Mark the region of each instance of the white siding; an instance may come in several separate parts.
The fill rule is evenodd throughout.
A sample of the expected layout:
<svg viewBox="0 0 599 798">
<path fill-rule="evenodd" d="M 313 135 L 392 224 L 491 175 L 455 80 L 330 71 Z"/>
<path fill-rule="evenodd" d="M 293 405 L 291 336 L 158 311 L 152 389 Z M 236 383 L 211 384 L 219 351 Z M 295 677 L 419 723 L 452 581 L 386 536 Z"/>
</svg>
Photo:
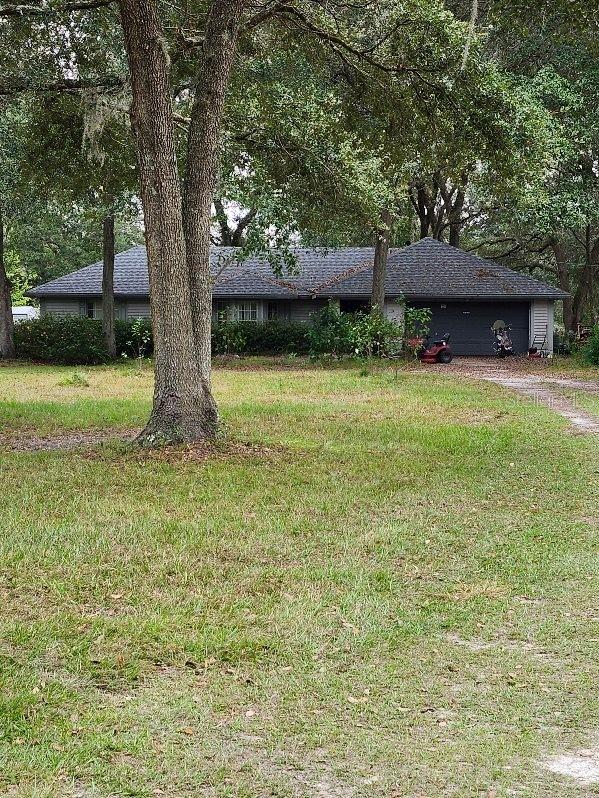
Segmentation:
<svg viewBox="0 0 599 798">
<path fill-rule="evenodd" d="M 125 317 L 127 321 L 139 318 L 149 318 L 151 317 L 149 301 L 145 301 L 128 301 L 126 304 L 126 313 Z"/>
<path fill-rule="evenodd" d="M 398 324 L 402 324 L 404 317 L 404 305 L 394 300 L 386 300 L 384 307 L 384 314 L 385 316 Z"/>
<path fill-rule="evenodd" d="M 71 300 L 69 299 L 43 299 L 40 304 L 41 315 L 80 315 L 80 303 L 78 299 Z"/>
<path fill-rule="evenodd" d="M 546 336 L 545 349 L 549 354 L 553 353 L 554 312 L 554 302 L 545 300 L 535 300 L 531 302 L 530 315 L 530 346 L 536 340 L 538 347 Z"/>
<path fill-rule="evenodd" d="M 308 300 L 299 299 L 290 303 L 290 321 L 296 321 L 307 322 L 312 314 L 317 312 L 327 304 L 326 300 L 317 299 L 313 300 L 308 299 Z"/>
</svg>

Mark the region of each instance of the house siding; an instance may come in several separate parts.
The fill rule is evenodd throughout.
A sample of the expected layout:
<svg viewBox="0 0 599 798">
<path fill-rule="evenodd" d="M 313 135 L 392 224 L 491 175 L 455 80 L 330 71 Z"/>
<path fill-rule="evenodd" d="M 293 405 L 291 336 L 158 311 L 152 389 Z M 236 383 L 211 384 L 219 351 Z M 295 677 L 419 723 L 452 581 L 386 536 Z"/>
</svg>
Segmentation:
<svg viewBox="0 0 599 798">
<path fill-rule="evenodd" d="M 545 300 L 532 300 L 530 307 L 530 345 L 532 345 L 536 338 L 537 347 L 546 335 L 545 349 L 549 355 L 553 354 L 554 314 L 554 302 Z"/>
<path fill-rule="evenodd" d="M 141 301 L 129 301 L 126 303 L 125 316 L 125 320 L 130 321 L 139 318 L 151 318 L 150 301 Z"/>
<path fill-rule="evenodd" d="M 75 299 L 71 300 L 67 299 L 45 299 L 40 302 L 40 315 L 80 315 L 80 304 L 79 299 Z"/>
<path fill-rule="evenodd" d="M 290 320 L 296 322 L 308 322 L 311 315 L 317 312 L 327 305 L 327 300 L 321 299 L 308 300 L 299 299 L 290 303 Z"/>
</svg>

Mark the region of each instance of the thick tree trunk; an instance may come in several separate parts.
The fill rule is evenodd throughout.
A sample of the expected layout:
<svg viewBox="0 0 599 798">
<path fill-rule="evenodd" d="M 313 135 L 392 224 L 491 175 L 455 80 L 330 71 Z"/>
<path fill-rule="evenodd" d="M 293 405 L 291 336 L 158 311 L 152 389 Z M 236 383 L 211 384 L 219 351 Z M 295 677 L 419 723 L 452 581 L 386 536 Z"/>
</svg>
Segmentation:
<svg viewBox="0 0 599 798">
<path fill-rule="evenodd" d="M 116 350 L 115 329 L 114 275 L 115 245 L 114 216 L 108 214 L 103 221 L 103 268 L 102 291 L 102 305 L 103 333 L 105 345 L 110 358 L 115 359 L 117 354 Z"/>
<path fill-rule="evenodd" d="M 196 354 L 202 378 L 209 384 L 211 363 L 212 290 L 210 268 L 210 231 L 211 211 L 216 182 L 219 160 L 220 135 L 225 99 L 235 52 L 241 17 L 246 0 L 213 0 L 206 24 L 201 61 L 192 109 L 188 140 L 187 165 L 184 186 L 183 218 L 194 330 Z"/>
<path fill-rule="evenodd" d="M 384 210 L 381 215 L 382 226 L 375 233 L 375 250 L 373 266 L 372 295 L 371 293 L 371 313 L 384 313 L 385 295 L 385 285 L 388 255 L 393 221 L 389 210 Z"/>
<path fill-rule="evenodd" d="M 599 257 L 599 241 L 595 247 L 592 241 L 590 224 L 588 225 L 586 231 L 585 261 L 579 276 L 577 286 L 572 303 L 572 322 L 574 329 L 587 317 L 586 311 L 588 307 L 592 302 L 594 272 L 596 268 L 596 262 Z"/>
<path fill-rule="evenodd" d="M 427 192 L 425 187 L 421 185 L 417 190 L 417 211 L 419 219 L 420 229 L 419 236 L 421 240 L 425 238 L 429 235 L 430 222 L 429 213 Z"/>
<path fill-rule="evenodd" d="M 11 293 L 11 287 L 6 272 L 4 254 L 4 223 L 1 203 L 0 205 L 0 358 L 10 359 L 15 357 Z"/>
<path fill-rule="evenodd" d="M 571 281 L 568 266 L 566 249 L 563 243 L 557 239 L 551 239 L 551 247 L 554 254 L 559 288 L 567 293 L 571 293 Z M 573 307 L 573 300 L 571 296 L 563 300 L 563 314 L 565 331 L 576 332 L 576 326 L 574 322 Z"/>
<path fill-rule="evenodd" d="M 216 407 L 206 382 L 202 379 L 196 355 L 182 215 L 182 203 L 176 157 L 172 105 L 169 78 L 169 60 L 165 40 L 154 0 L 121 0 L 121 19 L 131 76 L 132 98 L 131 117 L 136 143 L 146 230 L 151 309 L 154 335 L 155 384 L 152 414 L 139 440 L 147 444 L 175 441 L 191 441 L 214 436 L 217 430 Z"/>
<path fill-rule="evenodd" d="M 589 292 L 590 320 L 593 325 L 597 323 L 598 314 L 598 310 L 596 298 L 596 284 L 599 271 L 599 238 L 597 238 L 594 243 L 591 249 L 591 262 L 590 281 Z"/>
<path fill-rule="evenodd" d="M 460 246 L 462 219 L 462 214 L 465 201 L 465 188 L 459 187 L 456 192 L 455 199 L 450 207 L 448 214 L 449 228 L 449 245 L 456 247 Z"/>
</svg>

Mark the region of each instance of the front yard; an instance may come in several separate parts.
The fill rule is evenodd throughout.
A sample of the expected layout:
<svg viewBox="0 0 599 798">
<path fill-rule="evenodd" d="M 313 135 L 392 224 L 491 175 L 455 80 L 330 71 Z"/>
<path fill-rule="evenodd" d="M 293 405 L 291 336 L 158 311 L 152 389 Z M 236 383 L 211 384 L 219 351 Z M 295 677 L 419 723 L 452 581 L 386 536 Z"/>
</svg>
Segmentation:
<svg viewBox="0 0 599 798">
<path fill-rule="evenodd" d="M 73 369 L 21 366 L 0 368 L 0 606 L 0 794 L 16 798 L 114 798 L 124 796 L 190 798 L 422 798 L 483 796 L 541 798 L 593 795 L 592 778 L 555 773 L 557 757 L 593 751 L 598 743 L 596 630 L 599 435 L 572 435 L 564 418 L 493 385 L 439 372 L 297 367 L 271 368 L 255 362 L 251 368 L 217 368 L 214 382 L 227 436 L 215 446 L 144 453 L 118 443 L 48 451 L 11 451 L 15 439 L 138 428 L 150 410 L 151 372 L 137 367 L 93 368 L 73 379 Z M 582 397 L 592 412 L 597 399 Z"/>
</svg>

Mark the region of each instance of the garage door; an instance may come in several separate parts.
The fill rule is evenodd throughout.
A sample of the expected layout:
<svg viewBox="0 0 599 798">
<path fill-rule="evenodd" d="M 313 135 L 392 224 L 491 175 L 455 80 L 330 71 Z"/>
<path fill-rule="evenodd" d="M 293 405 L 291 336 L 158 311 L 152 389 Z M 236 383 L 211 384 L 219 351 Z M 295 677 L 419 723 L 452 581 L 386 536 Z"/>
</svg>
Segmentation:
<svg viewBox="0 0 599 798">
<path fill-rule="evenodd" d="M 448 332 L 451 334 L 450 343 L 455 355 L 471 355 L 486 356 L 493 355 L 491 327 L 496 320 L 501 319 L 511 326 L 511 334 L 515 352 L 522 353 L 527 351 L 529 344 L 529 302 L 443 302 L 415 302 L 410 304 L 416 307 L 429 307 L 433 313 L 430 331 L 432 340 Z"/>
</svg>

